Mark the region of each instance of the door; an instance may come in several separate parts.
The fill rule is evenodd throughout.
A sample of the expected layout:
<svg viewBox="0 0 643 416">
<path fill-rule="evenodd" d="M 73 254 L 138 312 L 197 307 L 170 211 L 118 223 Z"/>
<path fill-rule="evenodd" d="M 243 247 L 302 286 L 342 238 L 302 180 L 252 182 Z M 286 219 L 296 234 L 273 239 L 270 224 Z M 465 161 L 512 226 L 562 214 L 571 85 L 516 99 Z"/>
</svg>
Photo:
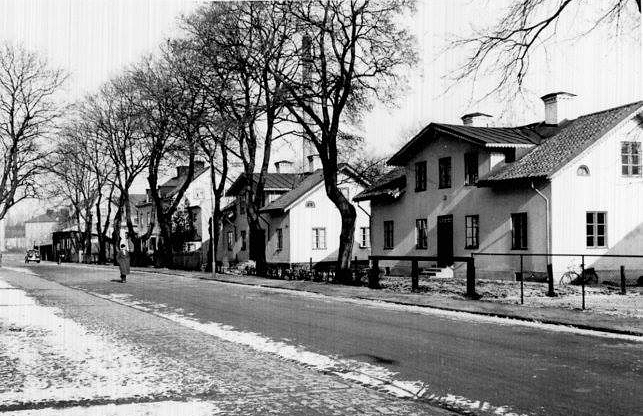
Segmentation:
<svg viewBox="0 0 643 416">
<path fill-rule="evenodd" d="M 437 247 L 438 267 L 445 267 L 453 264 L 453 215 L 450 215 L 437 216 Z"/>
</svg>

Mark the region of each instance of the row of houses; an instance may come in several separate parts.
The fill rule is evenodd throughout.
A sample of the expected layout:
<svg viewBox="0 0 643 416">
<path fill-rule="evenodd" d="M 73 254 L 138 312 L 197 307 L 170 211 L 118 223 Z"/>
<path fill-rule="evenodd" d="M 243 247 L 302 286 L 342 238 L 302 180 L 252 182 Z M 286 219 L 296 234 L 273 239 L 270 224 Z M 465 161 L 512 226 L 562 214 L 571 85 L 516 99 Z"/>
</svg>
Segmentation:
<svg viewBox="0 0 643 416">
<path fill-rule="evenodd" d="M 584 115 L 575 114 L 575 95 L 564 92 L 543 95 L 545 120 L 525 125 L 504 127 L 490 126 L 491 116 L 479 112 L 463 115 L 461 124 L 429 123 L 387 161 L 393 169 L 370 185 L 348 165 L 341 165 L 339 175 L 341 191 L 355 204 L 357 216 L 352 257 L 364 261 L 370 254 L 400 256 L 436 256 L 438 266 L 457 275 L 462 274 L 462 266 L 454 262 L 454 258 L 479 253 L 524 254 L 523 267 L 528 274 L 543 274 L 551 262 L 557 275 L 569 267 L 570 258 L 533 254 L 564 253 L 587 255 L 586 263 L 598 269 L 615 270 L 626 260 L 604 257 L 605 254 L 643 255 L 643 173 L 641 147 L 643 136 L 642 101 Z M 279 159 L 265 178 L 264 201 L 260 213 L 265 232 L 266 258 L 275 267 L 297 267 L 302 265 L 331 263 L 336 259 L 341 221 L 338 212 L 325 193 L 322 171 L 311 154 L 298 170 L 291 160 Z M 228 184 L 216 260 L 226 268 L 249 260 L 250 235 L 242 190 L 247 178 L 241 173 Z M 182 205 L 194 224 L 193 238 L 185 243 L 181 251 L 195 253 L 201 265 L 205 260 L 210 243 L 208 230 L 212 207 L 209 167 L 197 161 L 194 178 L 187 189 Z M 143 242 L 142 251 L 152 257 L 158 248 L 160 233 L 155 221 L 154 206 L 148 189 L 147 194 L 133 197 L 134 223 L 139 234 L 149 233 L 150 238 Z M 476 267 L 479 276 L 513 279 L 518 268 L 516 256 L 478 257 Z M 160 186 L 161 196 L 171 200 L 187 178 L 187 166 L 178 166 L 175 175 Z M 410 265 L 390 260 L 382 264 L 392 273 L 407 273 Z M 628 269 L 643 270 L 643 262 L 627 258 Z"/>
</svg>

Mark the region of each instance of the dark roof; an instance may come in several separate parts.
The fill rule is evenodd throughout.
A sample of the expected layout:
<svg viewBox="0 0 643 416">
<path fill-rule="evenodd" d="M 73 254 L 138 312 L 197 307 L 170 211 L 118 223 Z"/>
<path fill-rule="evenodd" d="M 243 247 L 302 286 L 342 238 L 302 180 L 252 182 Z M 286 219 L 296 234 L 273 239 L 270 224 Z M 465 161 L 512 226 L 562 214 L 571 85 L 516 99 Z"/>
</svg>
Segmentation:
<svg viewBox="0 0 643 416">
<path fill-rule="evenodd" d="M 264 190 L 292 190 L 302 181 L 302 175 L 297 173 L 266 173 L 264 177 Z M 245 184 L 247 176 L 243 172 L 231 185 L 226 192 L 226 196 L 237 196 Z M 259 173 L 253 173 L 253 180 L 256 182 L 259 178 Z"/>
<path fill-rule="evenodd" d="M 406 179 L 405 168 L 401 167 L 397 167 L 381 176 L 370 186 L 353 198 L 354 201 L 361 201 L 377 199 L 395 199 L 402 191 L 406 185 Z"/>
<path fill-rule="evenodd" d="M 441 123 L 430 123 L 389 159 L 388 164 L 400 166 L 404 165 L 409 158 L 416 154 L 419 149 L 425 146 L 439 134 L 443 134 L 481 145 L 512 146 L 530 146 L 537 145 L 544 139 L 550 137 L 559 131 L 559 126 L 552 126 L 541 123 L 536 123 L 515 127 L 482 127 L 458 125 Z"/>
<path fill-rule="evenodd" d="M 34 217 L 24 222 L 27 223 L 37 223 L 58 222 L 61 218 L 59 217 L 61 217 L 60 213 L 56 212 L 48 212 Z"/>
<path fill-rule="evenodd" d="M 282 195 L 278 198 L 260 209 L 262 212 L 273 211 L 277 210 L 282 211 L 307 193 L 324 180 L 322 169 L 318 169 L 304 177 L 303 178 L 294 189 Z"/>
<path fill-rule="evenodd" d="M 557 134 L 543 142 L 517 161 L 503 165 L 492 171 L 485 177 L 481 178 L 478 183 L 481 187 L 500 181 L 509 181 L 542 178 L 547 178 L 554 173 L 634 112 L 639 110 L 643 105 L 643 101 L 637 102 L 582 116 L 563 124 L 561 129 Z"/>
</svg>

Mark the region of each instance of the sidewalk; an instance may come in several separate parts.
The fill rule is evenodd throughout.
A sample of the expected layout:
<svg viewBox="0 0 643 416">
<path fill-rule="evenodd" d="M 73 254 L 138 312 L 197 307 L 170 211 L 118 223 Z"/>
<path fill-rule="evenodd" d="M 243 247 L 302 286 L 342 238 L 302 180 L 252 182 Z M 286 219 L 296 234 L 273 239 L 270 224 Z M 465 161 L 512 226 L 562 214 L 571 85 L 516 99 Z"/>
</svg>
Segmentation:
<svg viewBox="0 0 643 416">
<path fill-rule="evenodd" d="M 246 275 L 218 274 L 213 280 L 211 273 L 207 273 L 178 270 L 132 267 L 133 272 L 174 275 L 246 285 L 310 292 L 333 297 L 370 300 L 405 305 L 434 308 L 444 310 L 465 312 L 474 314 L 507 318 L 551 324 L 571 326 L 576 328 L 628 335 L 643 336 L 643 320 L 633 317 L 617 316 L 594 312 L 590 310 L 581 311 L 552 307 L 534 307 L 485 301 L 461 300 L 438 294 L 433 295 L 408 293 L 396 293 L 388 291 L 370 289 L 365 287 L 348 286 L 297 280 L 279 280 Z M 92 266 L 83 267 L 114 267 L 112 266 Z"/>
</svg>

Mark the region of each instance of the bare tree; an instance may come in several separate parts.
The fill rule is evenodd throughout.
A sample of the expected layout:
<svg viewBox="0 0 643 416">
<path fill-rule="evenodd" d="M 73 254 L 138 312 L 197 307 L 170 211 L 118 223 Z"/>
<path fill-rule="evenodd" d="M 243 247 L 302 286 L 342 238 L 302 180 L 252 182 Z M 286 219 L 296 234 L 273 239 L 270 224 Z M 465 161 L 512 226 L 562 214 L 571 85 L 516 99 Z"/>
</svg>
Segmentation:
<svg viewBox="0 0 643 416">
<path fill-rule="evenodd" d="M 296 37 L 288 28 L 283 29 L 287 35 L 288 65 L 275 70 L 275 77 L 281 80 L 288 94 L 286 105 L 292 118 L 300 125 L 318 152 L 323 168 L 326 194 L 339 210 L 342 220 L 337 263 L 338 281 L 348 281 L 350 274 L 350 259 L 353 245 L 356 215 L 355 208 L 338 189 L 338 143 L 342 138 L 341 129 L 342 123 L 357 123 L 362 114 L 371 107 L 374 98 L 389 102 L 394 98 L 403 77 L 398 70 L 416 63 L 414 39 L 400 21 L 402 16 L 414 8 L 413 1 L 395 0 L 376 1 L 362 0 L 312 0 L 303 2 L 286 2 L 281 4 L 286 13 L 294 18 L 293 22 L 286 19 L 274 23 L 284 27 L 288 24 L 294 24 Z"/>
<path fill-rule="evenodd" d="M 4 217 L 11 207 L 22 200 L 36 195 L 37 185 L 35 179 L 43 170 L 43 160 L 46 154 L 43 141 L 53 130 L 55 121 L 61 114 L 63 107 L 55 103 L 56 95 L 61 89 L 66 77 L 62 70 L 51 68 L 45 59 L 34 52 L 27 51 L 21 47 L 5 44 L 0 47 L 0 146 L 2 153 L 0 160 L 0 220 Z"/>
<path fill-rule="evenodd" d="M 455 48 L 464 49 L 470 53 L 462 65 L 455 69 L 451 75 L 454 85 L 465 80 L 472 81 L 475 89 L 476 80 L 483 74 L 493 80 L 492 87 L 485 92 L 484 96 L 503 91 L 508 98 L 521 92 L 525 78 L 529 71 L 531 57 L 543 51 L 552 35 L 557 34 L 559 20 L 564 16 L 573 16 L 580 8 L 593 10 L 594 16 L 581 31 L 582 35 L 601 27 L 616 25 L 615 30 L 619 30 L 625 17 L 635 16 L 636 25 L 640 25 L 641 0 L 610 0 L 593 4 L 577 0 L 513 0 L 495 25 L 477 30 L 470 36 L 457 39 L 449 43 L 445 51 L 450 51 Z"/>
<path fill-rule="evenodd" d="M 287 40 L 286 32 L 275 31 L 278 27 L 274 22 L 286 17 L 278 3 L 268 2 L 247 2 L 213 3 L 200 9 L 194 14 L 184 19 L 184 27 L 189 35 L 188 41 L 207 65 L 210 82 L 203 84 L 216 104 L 218 112 L 232 119 L 236 127 L 229 132 L 236 142 L 236 155 L 241 161 L 244 170 L 242 198 L 244 199 L 249 227 L 249 257 L 256 262 L 257 274 L 264 274 L 266 264 L 265 232 L 260 219 L 259 210 L 264 202 L 264 184 L 270 161 L 272 143 L 286 133 L 279 131 L 279 122 L 283 119 L 282 82 L 273 75 L 284 66 L 283 48 Z"/>
<path fill-rule="evenodd" d="M 141 259 L 141 238 L 134 226 L 132 218 L 133 214 L 130 193 L 133 182 L 149 166 L 150 151 L 143 139 L 142 122 L 132 96 L 133 86 L 130 79 L 126 77 L 119 77 L 111 80 L 102 87 L 99 93 L 88 99 L 85 115 L 104 153 L 104 157 L 109 158 L 113 173 L 107 177 L 119 194 L 114 220 L 111 240 L 116 252 L 119 241 L 123 215 L 125 219 L 128 238 L 132 240 L 134 251 L 133 257 L 134 263 Z"/>
</svg>

